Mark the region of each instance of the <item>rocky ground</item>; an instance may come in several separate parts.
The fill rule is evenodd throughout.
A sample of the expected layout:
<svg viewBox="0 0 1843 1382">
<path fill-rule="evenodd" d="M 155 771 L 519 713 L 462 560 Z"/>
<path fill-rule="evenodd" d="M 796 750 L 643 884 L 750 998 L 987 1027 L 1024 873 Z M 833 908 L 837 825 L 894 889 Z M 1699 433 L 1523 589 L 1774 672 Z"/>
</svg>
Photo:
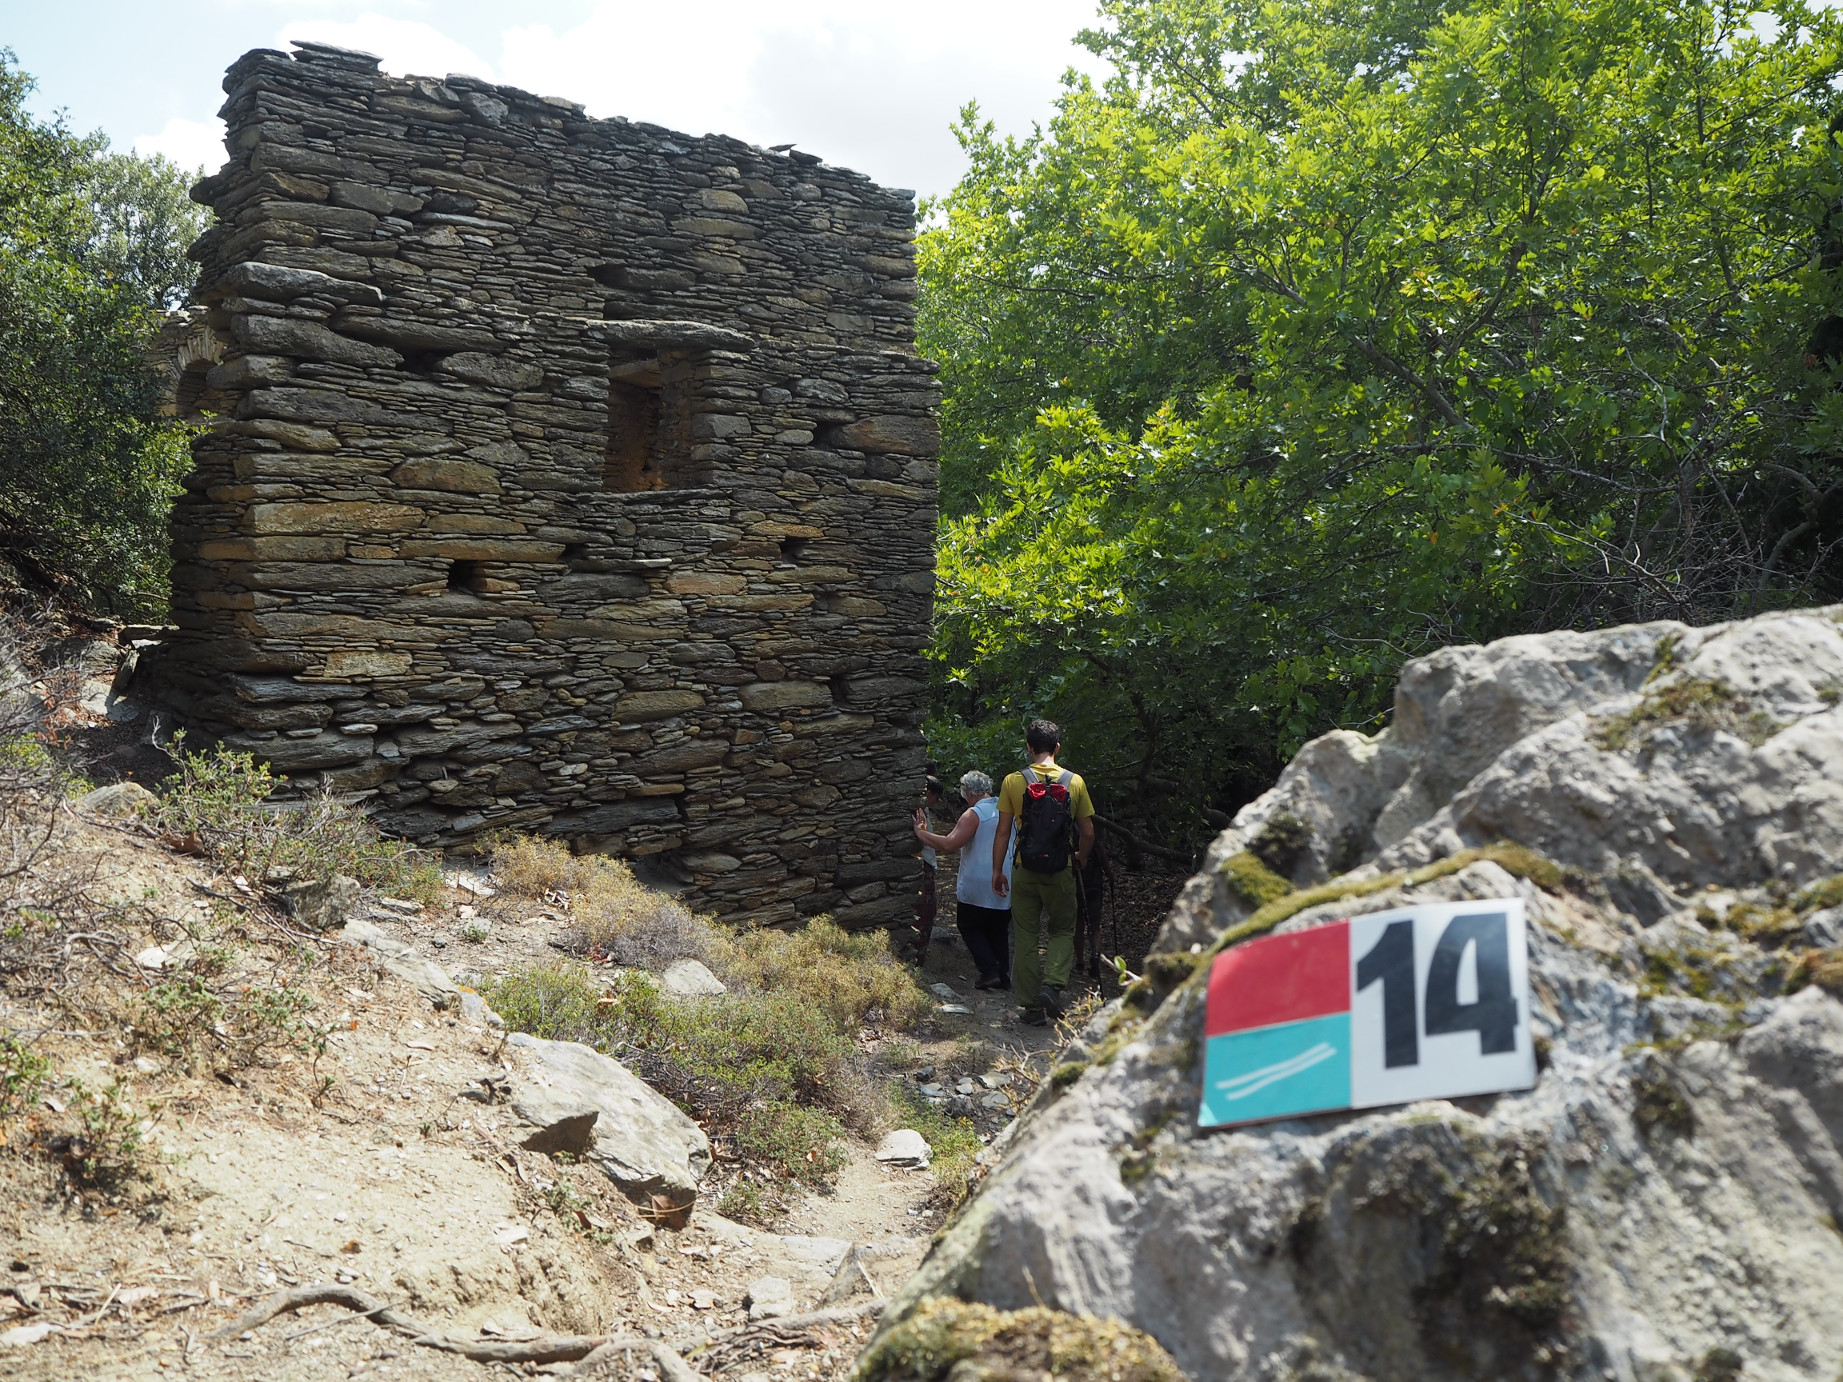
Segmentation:
<svg viewBox="0 0 1843 1382">
<path fill-rule="evenodd" d="M 70 1196 L 55 1163 L 25 1155 L 0 1158 L 10 1260 L 0 1302 L 0 1330 L 14 1330 L 7 1371 L 19 1377 L 143 1377 L 172 1372 L 203 1377 L 472 1376 L 483 1365 L 410 1345 L 399 1335 L 325 1305 L 223 1342 L 207 1336 L 272 1291 L 323 1280 L 350 1284 L 460 1335 L 514 1340 L 545 1332 L 642 1334 L 681 1340 L 746 1323 L 750 1283 L 769 1276 L 788 1281 L 791 1313 L 817 1307 L 855 1244 L 876 1250 L 840 1289 L 846 1303 L 895 1286 L 915 1262 L 941 1211 L 929 1171 L 880 1165 L 870 1145 L 854 1145 L 833 1193 L 806 1196 L 775 1232 L 734 1223 L 700 1205 L 681 1229 L 652 1224 L 592 1166 L 563 1164 L 519 1147 L 532 1130 L 490 1092 L 518 1063 L 494 1026 L 443 1013 L 360 946 L 326 947 L 320 977 L 336 1027 L 318 1061 L 287 1055 L 229 1080 L 132 1058 L 117 1032 L 62 1030 L 44 1038 L 59 1069 L 97 1088 L 119 1080 L 124 1103 L 144 1121 L 148 1178 L 105 1196 Z M 228 888 L 228 881 L 124 830 L 81 824 L 71 834 L 108 860 L 116 886 L 159 889 L 154 908 L 190 909 L 198 890 Z M 848 1323 L 732 1360 L 769 1376 L 825 1376 L 853 1350 Z M 385 925 L 427 949 L 468 903 L 458 901 Z M 547 945 L 509 925 L 482 965 L 515 964 Z M 47 1015 L 10 1005 L 3 1020 L 15 1030 L 40 1029 Z"/>
</svg>

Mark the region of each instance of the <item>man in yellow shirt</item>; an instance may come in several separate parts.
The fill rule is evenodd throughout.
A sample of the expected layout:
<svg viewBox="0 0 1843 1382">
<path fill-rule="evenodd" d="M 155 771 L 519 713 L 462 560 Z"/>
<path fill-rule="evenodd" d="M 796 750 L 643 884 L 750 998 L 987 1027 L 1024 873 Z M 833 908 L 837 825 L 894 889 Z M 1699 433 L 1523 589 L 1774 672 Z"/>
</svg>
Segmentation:
<svg viewBox="0 0 1843 1382">
<path fill-rule="evenodd" d="M 1010 894 L 1015 947 L 1013 978 L 1026 1025 L 1046 1025 L 1049 1014 L 1063 1011 L 1062 991 L 1070 977 L 1077 909 L 1074 869 L 1084 867 L 1094 843 L 1094 807 L 1083 778 L 1055 764 L 1061 733 L 1054 723 L 1040 719 L 1030 722 L 1026 735 L 1031 767 L 1006 777 L 999 795 L 997 829 L 994 837 L 992 889 L 1001 896 Z M 1004 869 L 1016 823 L 1017 857 L 1008 884 Z M 1046 940 L 1047 965 L 1038 956 L 1039 927 Z"/>
</svg>

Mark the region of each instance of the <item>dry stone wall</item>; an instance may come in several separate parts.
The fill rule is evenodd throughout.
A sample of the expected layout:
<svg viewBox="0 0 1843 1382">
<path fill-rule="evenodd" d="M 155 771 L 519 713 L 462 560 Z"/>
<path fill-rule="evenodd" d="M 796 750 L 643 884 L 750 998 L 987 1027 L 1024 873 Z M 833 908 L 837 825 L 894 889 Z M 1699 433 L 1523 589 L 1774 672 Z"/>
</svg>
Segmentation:
<svg viewBox="0 0 1843 1382">
<path fill-rule="evenodd" d="M 194 247 L 208 332 L 190 328 L 178 404 L 209 422 L 174 520 L 176 633 L 142 659 L 144 684 L 198 730 L 260 755 L 297 786 L 366 794 L 384 828 L 452 847 L 500 828 L 544 832 L 681 872 L 701 906 L 770 923 L 827 910 L 856 925 L 902 914 L 914 865 L 906 818 L 922 773 L 923 647 L 930 621 L 937 437 L 933 366 L 913 353 L 913 197 L 804 155 L 585 115 L 579 106 L 471 80 L 390 79 L 367 56 L 299 43 L 294 53 L 249 52 L 226 76 L 229 165 L 194 189 L 218 219 Z"/>
</svg>

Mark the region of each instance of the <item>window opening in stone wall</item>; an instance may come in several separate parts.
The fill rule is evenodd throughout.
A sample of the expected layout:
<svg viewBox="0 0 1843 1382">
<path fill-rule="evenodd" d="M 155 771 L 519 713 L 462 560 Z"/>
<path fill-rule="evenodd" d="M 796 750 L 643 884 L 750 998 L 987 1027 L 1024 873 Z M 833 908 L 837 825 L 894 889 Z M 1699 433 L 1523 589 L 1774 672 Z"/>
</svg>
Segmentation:
<svg viewBox="0 0 1843 1382">
<path fill-rule="evenodd" d="M 483 563 L 476 560 L 455 560 L 449 567 L 446 584 L 448 590 L 452 592 L 479 595 L 485 592 L 487 578 Z"/>
<path fill-rule="evenodd" d="M 687 360 L 672 356 L 636 356 L 617 350 L 611 359 L 608 404 L 608 444 L 604 467 L 604 490 L 634 494 L 697 483 L 690 466 L 690 438 L 692 371 Z"/>
<path fill-rule="evenodd" d="M 780 553 L 783 560 L 793 564 L 803 560 L 810 544 L 810 538 L 790 536 L 782 539 L 780 543 Z"/>
</svg>

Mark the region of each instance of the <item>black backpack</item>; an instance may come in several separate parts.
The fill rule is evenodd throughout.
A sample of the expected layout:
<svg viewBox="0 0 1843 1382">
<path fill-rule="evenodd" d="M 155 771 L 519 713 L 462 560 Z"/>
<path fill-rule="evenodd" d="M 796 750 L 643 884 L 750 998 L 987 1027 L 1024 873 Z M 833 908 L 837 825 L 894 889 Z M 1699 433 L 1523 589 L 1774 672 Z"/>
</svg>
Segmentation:
<svg viewBox="0 0 1843 1382">
<path fill-rule="evenodd" d="M 1058 873 L 1067 868 L 1073 851 L 1073 824 L 1069 788 L 1074 776 L 1064 769 L 1054 781 L 1045 781 L 1035 768 L 1026 769 L 1027 776 L 1020 823 L 1017 860 L 1022 867 L 1036 873 Z"/>
</svg>

